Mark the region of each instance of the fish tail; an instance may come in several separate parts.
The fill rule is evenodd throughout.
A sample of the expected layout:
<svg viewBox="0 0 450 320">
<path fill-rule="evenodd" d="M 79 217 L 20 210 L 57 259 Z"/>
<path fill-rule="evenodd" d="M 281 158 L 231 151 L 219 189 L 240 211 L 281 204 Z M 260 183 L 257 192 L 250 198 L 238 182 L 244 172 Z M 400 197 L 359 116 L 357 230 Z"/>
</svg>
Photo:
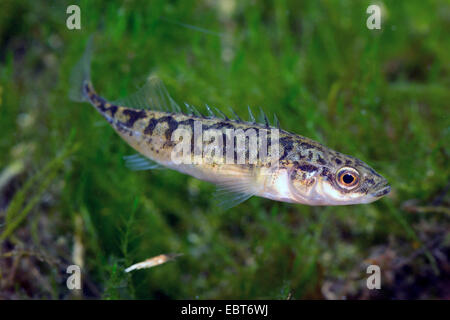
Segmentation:
<svg viewBox="0 0 450 320">
<path fill-rule="evenodd" d="M 94 91 L 91 81 L 90 72 L 91 59 L 93 50 L 93 36 L 90 36 L 87 43 L 85 50 L 80 60 L 76 64 L 73 68 L 70 79 L 70 84 L 69 97 L 72 101 L 81 102 L 90 101 L 90 94 L 88 93 L 93 93 Z"/>
</svg>

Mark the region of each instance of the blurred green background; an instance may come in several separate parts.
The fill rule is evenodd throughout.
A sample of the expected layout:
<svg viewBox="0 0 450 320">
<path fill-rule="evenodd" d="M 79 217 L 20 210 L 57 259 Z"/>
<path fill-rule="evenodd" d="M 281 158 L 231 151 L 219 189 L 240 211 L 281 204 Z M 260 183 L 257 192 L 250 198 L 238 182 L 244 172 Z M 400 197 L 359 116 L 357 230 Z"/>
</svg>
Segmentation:
<svg viewBox="0 0 450 320">
<path fill-rule="evenodd" d="M 0 299 L 32 298 L 59 299 L 87 298 L 194 299 L 308 299 L 389 299 L 450 298 L 449 176 L 450 100 L 450 5 L 448 1 L 377 1 L 382 8 L 382 30 L 368 30 L 366 25 L 368 1 L 162 1 L 81 1 L 81 30 L 66 29 L 66 7 L 74 2 L 2 0 L 0 10 Z M 93 83 L 99 93 L 112 101 L 135 91 L 152 71 L 158 73 L 177 103 L 188 102 L 204 110 L 205 102 L 226 111 L 230 105 L 245 119 L 247 105 L 264 109 L 270 116 L 276 112 L 283 129 L 312 138 L 336 150 L 359 157 L 389 179 L 393 190 L 390 195 L 372 204 L 338 207 L 307 207 L 254 198 L 223 213 L 212 202 L 213 186 L 173 171 L 130 172 L 124 165 L 123 156 L 135 153 L 90 105 L 68 101 L 70 71 L 82 53 L 88 36 L 96 32 L 92 72 Z M 124 269 L 132 264 L 163 253 L 183 253 L 181 257 L 157 267 L 125 273 Z M 66 288 L 67 266 L 72 264 L 82 265 L 83 291 L 71 291 Z M 377 263 L 382 270 L 381 290 L 366 289 L 366 266 Z"/>
</svg>

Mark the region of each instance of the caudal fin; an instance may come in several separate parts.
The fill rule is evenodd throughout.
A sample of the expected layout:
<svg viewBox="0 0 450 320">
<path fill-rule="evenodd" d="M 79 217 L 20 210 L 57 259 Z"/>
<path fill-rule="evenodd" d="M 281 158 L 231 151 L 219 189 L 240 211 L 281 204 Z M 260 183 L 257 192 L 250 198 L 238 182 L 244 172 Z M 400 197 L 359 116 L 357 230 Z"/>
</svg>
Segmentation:
<svg viewBox="0 0 450 320">
<path fill-rule="evenodd" d="M 91 82 L 90 74 L 90 70 L 91 60 L 93 48 L 93 36 L 90 36 L 87 43 L 85 50 L 80 60 L 76 64 L 73 68 L 70 79 L 70 83 L 69 98 L 74 101 L 81 102 L 89 100 L 84 90 L 85 86 Z"/>
</svg>

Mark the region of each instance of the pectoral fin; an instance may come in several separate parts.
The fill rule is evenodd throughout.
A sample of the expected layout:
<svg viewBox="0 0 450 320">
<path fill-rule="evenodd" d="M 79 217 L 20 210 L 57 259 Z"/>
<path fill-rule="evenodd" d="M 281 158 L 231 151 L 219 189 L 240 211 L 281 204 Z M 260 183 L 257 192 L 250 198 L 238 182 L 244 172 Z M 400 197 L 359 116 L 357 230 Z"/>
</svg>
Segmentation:
<svg viewBox="0 0 450 320">
<path fill-rule="evenodd" d="M 260 188 L 255 182 L 255 177 L 251 174 L 246 175 L 241 175 L 234 177 L 230 177 L 218 183 L 214 196 L 215 203 L 221 208 L 225 210 L 229 209 L 240 204 L 241 203 L 258 194 Z"/>
<path fill-rule="evenodd" d="M 125 156 L 123 157 L 125 161 L 125 166 L 130 169 L 134 171 L 149 170 L 161 169 L 165 169 L 165 167 L 156 162 L 145 157 L 139 154 L 134 154 L 136 155 Z"/>
</svg>

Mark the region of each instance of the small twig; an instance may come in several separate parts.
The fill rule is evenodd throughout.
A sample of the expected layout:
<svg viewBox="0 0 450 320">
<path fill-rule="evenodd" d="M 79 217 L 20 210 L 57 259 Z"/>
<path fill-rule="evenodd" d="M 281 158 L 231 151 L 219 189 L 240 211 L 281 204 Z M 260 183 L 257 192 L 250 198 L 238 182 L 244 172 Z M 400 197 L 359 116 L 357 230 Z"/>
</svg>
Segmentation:
<svg viewBox="0 0 450 320">
<path fill-rule="evenodd" d="M 172 260 L 179 256 L 183 255 L 178 253 L 176 254 L 163 254 L 153 257 L 141 262 L 135 264 L 125 269 L 125 272 L 129 272 L 135 270 L 154 267 L 162 264 Z"/>
</svg>

